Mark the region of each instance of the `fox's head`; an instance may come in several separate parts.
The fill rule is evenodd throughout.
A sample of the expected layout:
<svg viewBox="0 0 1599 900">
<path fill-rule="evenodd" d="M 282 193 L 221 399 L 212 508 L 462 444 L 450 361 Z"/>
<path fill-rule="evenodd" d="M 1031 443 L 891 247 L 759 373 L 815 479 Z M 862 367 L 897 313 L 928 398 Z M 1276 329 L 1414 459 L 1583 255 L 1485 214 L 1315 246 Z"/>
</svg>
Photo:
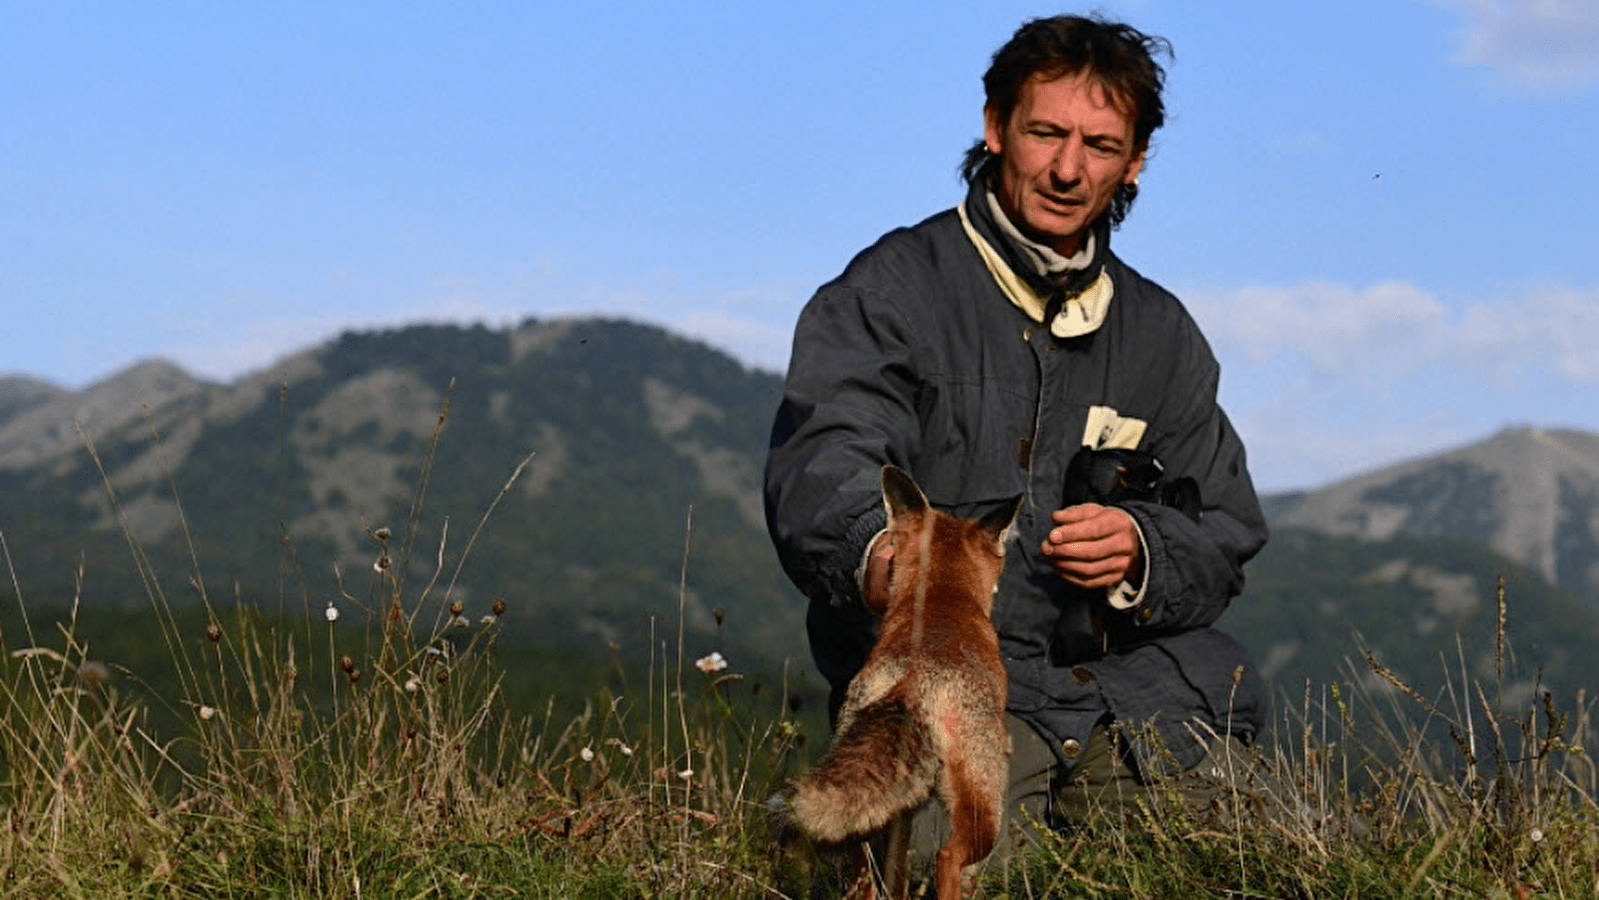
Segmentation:
<svg viewBox="0 0 1599 900">
<path fill-rule="evenodd" d="M 1024 495 L 1019 496 L 979 519 L 957 519 L 935 510 L 909 473 L 890 465 L 883 468 L 882 485 L 894 555 L 890 590 L 893 603 L 904 593 L 916 590 L 926 591 L 935 584 L 942 591 L 955 591 L 975 597 L 986 615 L 1004 563 L 1005 548 Z"/>
</svg>

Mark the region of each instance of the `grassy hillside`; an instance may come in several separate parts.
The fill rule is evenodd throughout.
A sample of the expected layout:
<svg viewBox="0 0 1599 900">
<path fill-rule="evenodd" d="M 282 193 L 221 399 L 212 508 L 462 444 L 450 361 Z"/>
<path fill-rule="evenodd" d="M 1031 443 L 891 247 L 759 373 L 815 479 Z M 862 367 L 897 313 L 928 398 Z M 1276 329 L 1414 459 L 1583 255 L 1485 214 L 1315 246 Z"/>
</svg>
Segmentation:
<svg viewBox="0 0 1599 900">
<path fill-rule="evenodd" d="M 1599 646 L 1599 622 L 1591 612 L 1532 571 L 1479 546 L 1454 538 L 1402 537 L 1379 542 L 1282 527 L 1248 569 L 1246 590 L 1223 617 L 1222 626 L 1244 642 L 1279 693 L 1297 697 L 1306 683 L 1323 684 L 1336 680 L 1379 680 L 1363 662 L 1367 653 L 1426 692 L 1440 690 L 1448 679 L 1498 681 L 1520 701 L 1541 689 L 1570 694 L 1599 687 L 1590 662 L 1592 647 Z M 1499 584 L 1502 577 L 1508 640 L 1501 644 Z"/>
</svg>

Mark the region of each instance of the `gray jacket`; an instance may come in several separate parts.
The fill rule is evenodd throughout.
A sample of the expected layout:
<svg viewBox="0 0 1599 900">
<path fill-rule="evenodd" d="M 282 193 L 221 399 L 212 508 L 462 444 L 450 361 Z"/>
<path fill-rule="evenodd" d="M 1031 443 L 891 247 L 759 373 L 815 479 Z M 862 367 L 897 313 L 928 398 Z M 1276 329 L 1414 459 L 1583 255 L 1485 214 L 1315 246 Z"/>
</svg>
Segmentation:
<svg viewBox="0 0 1599 900">
<path fill-rule="evenodd" d="M 814 656 L 837 701 L 871 646 L 875 622 L 860 602 L 855 576 L 868 542 L 885 524 L 878 478 L 886 462 L 910 471 L 936 507 L 970 517 L 1026 493 L 993 612 L 1009 677 L 1009 710 L 1034 726 L 1058 751 L 1067 740 L 1086 741 L 1089 730 L 1107 717 L 1134 725 L 1152 722 L 1168 757 L 1154 743 L 1135 741 L 1141 765 L 1190 767 L 1204 754 L 1191 726 L 1198 722 L 1222 732 L 1250 736 L 1262 726 L 1262 688 L 1241 646 L 1211 626 L 1243 585 L 1242 565 L 1265 543 L 1266 529 L 1245 464 L 1244 448 L 1216 401 L 1219 367 L 1197 327 L 1177 299 L 1110 254 L 1108 229 L 1097 229 L 1092 265 L 1066 284 L 1053 284 L 1031 270 L 988 212 L 980 184 L 969 193 L 962 216 L 954 209 L 883 237 L 816 293 L 798 320 L 784 397 L 776 418 L 767 466 L 765 500 L 769 528 L 785 571 L 810 601 L 808 629 Z M 1143 534 L 1148 571 L 1140 603 L 1126 611 L 1111 608 L 1103 591 L 1079 590 L 1054 575 L 1039 549 L 1061 502 L 1067 463 L 1079 447 L 1112 435 L 1156 455 L 1171 478 L 1192 476 L 1199 484 L 1204 508 L 1199 522 L 1157 503 L 1125 503 Z M 1102 272 L 1112 292 L 1102 323 L 1083 335 L 1059 337 L 1016 305 L 999 281 L 1007 273 L 1051 300 L 1046 323 L 1064 298 L 1103 288 Z"/>
</svg>

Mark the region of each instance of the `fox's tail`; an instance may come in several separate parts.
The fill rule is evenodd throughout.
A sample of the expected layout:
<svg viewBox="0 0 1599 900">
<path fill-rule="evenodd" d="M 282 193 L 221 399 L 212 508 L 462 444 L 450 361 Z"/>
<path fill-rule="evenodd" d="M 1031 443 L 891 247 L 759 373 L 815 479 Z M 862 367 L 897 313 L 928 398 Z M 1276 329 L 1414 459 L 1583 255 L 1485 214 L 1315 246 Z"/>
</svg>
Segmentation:
<svg viewBox="0 0 1599 900">
<path fill-rule="evenodd" d="M 861 838 L 883 828 L 893 817 L 922 803 L 930 796 L 940 763 L 928 721 L 900 698 L 888 698 L 862 708 L 845 731 L 839 733 L 823 758 L 796 784 L 788 802 L 794 819 L 812 838 L 825 844 Z"/>
</svg>

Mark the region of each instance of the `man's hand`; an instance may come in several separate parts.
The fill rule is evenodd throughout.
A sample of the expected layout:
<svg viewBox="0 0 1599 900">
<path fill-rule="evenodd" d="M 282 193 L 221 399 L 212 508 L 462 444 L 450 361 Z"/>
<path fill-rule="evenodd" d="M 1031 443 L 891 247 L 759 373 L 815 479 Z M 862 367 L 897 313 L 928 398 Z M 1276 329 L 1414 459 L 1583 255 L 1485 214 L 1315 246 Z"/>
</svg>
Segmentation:
<svg viewBox="0 0 1599 900">
<path fill-rule="evenodd" d="M 1141 573 L 1142 548 L 1138 530 L 1130 515 L 1123 510 L 1091 504 L 1083 504 L 1052 512 L 1051 518 L 1055 525 L 1042 545 L 1042 552 L 1060 577 L 1072 584 L 1085 588 L 1109 588 L 1127 580 L 1130 573 Z"/>
<path fill-rule="evenodd" d="M 894 547 L 889 532 L 883 532 L 876 537 L 868 552 L 866 571 L 863 579 L 864 599 L 870 610 L 876 615 L 880 617 L 885 613 L 890 599 L 890 580 Z"/>
</svg>

